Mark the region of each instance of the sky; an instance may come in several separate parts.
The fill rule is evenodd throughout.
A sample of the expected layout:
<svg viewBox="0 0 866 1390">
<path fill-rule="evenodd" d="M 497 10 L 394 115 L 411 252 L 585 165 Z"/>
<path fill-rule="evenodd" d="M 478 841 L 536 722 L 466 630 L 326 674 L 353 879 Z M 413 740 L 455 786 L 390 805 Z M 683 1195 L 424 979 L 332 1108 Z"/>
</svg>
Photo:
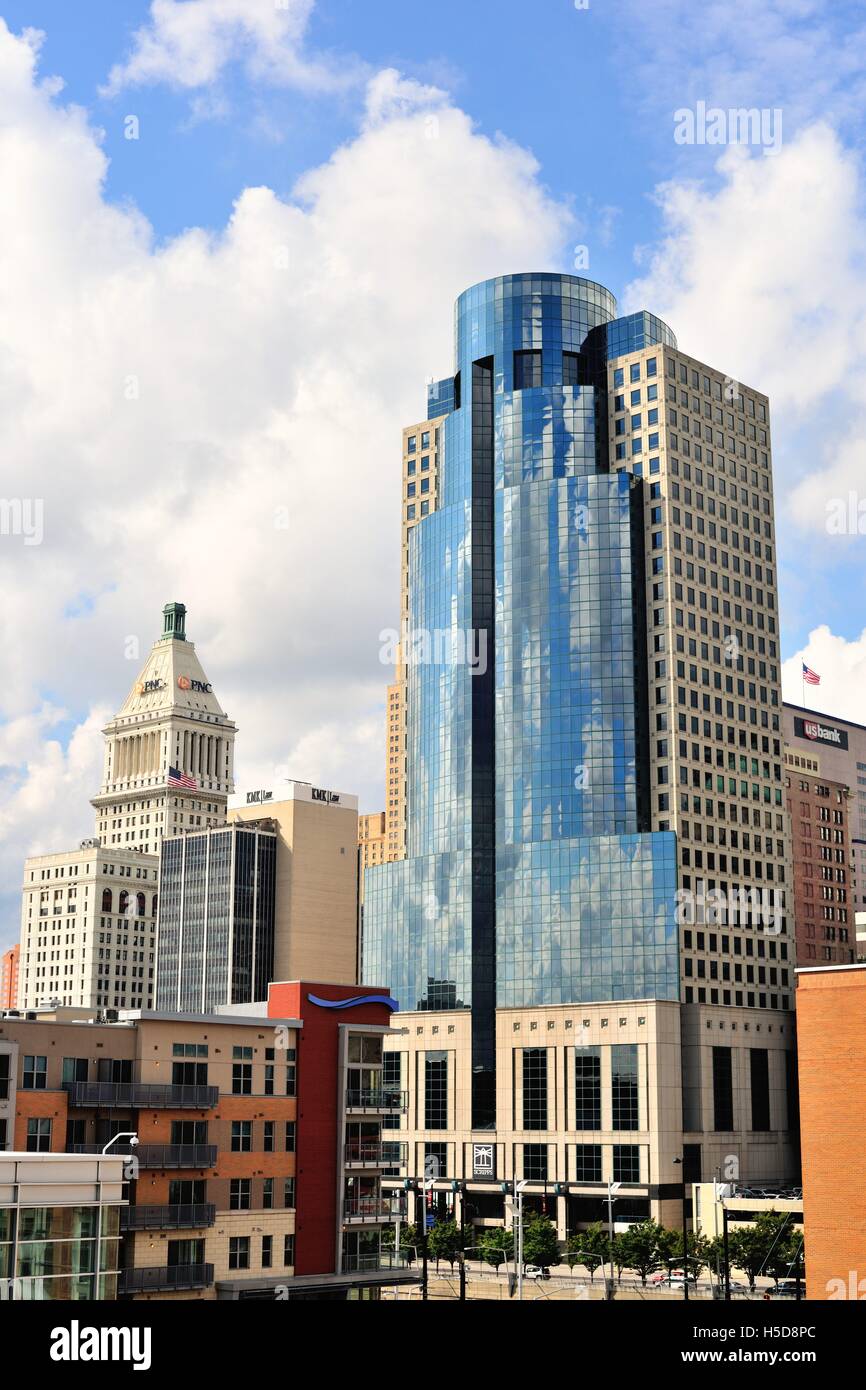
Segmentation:
<svg viewBox="0 0 866 1390">
<path fill-rule="evenodd" d="M 452 301 L 469 283 L 516 270 L 576 271 L 609 286 L 625 312 L 645 306 L 671 323 L 683 350 L 771 397 L 785 697 L 800 702 L 803 660 L 823 677 L 808 693 L 813 709 L 866 723 L 866 226 L 862 156 L 866 123 L 866 12 L 861 4 L 787 0 L 587 0 L 441 0 L 435 5 L 377 0 L 0 0 L 0 585 L 0 948 L 16 940 L 24 856 L 73 847 L 94 829 L 90 798 L 101 782 L 103 725 L 124 699 L 173 599 L 188 605 L 188 632 L 225 709 L 238 722 L 237 783 L 259 787 L 284 774 L 359 794 L 363 810 L 381 807 L 384 776 L 384 631 L 398 622 L 401 427 L 424 417 L 425 381 L 451 371 Z M 748 131 L 730 114 L 743 107 L 764 114 Z"/>
</svg>

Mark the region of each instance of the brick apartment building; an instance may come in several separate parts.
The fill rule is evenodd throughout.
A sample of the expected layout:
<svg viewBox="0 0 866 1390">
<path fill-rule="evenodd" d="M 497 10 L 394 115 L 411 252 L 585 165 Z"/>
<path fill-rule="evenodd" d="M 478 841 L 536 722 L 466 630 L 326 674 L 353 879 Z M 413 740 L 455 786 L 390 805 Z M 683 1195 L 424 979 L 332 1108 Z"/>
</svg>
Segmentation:
<svg viewBox="0 0 866 1390">
<path fill-rule="evenodd" d="M 123 1210 L 119 1297 L 142 1299 L 375 1297 L 382 1282 L 401 1282 L 415 1276 L 380 1268 L 382 1116 L 401 1104 L 401 1097 L 382 1088 L 382 1041 L 391 1020 L 383 991 L 365 991 L 365 1002 L 354 1005 L 358 986 L 273 985 L 270 1007 L 205 1015 L 122 1012 L 116 1018 L 68 1008 L 0 1016 L 0 1151 L 97 1154 L 118 1135 L 109 1152 L 126 1155 L 128 1207 Z"/>
<path fill-rule="evenodd" d="M 786 766 L 786 796 L 791 825 L 793 856 L 793 909 L 796 937 L 796 958 L 804 966 L 820 963 L 850 964 L 856 961 L 856 937 L 852 866 L 852 848 L 849 821 L 850 791 L 847 785 L 829 779 L 802 766 L 796 766 Z"/>
</svg>

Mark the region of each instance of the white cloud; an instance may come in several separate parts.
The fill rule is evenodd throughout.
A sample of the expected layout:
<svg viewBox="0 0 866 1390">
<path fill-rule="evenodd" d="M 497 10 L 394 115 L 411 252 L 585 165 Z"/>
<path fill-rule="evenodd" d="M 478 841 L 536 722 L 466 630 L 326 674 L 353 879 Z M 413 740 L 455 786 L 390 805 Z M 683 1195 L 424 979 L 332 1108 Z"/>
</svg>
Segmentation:
<svg viewBox="0 0 866 1390">
<path fill-rule="evenodd" d="M 849 641 L 833 633 L 828 626 L 822 625 L 810 631 L 806 645 L 782 665 L 783 695 L 787 702 L 802 705 L 805 700 L 802 681 L 803 662 L 822 677 L 820 686 L 805 686 L 806 706 L 814 711 L 866 725 L 866 627 L 856 639 Z"/>
<path fill-rule="evenodd" d="M 4 884 L 18 883 L 23 857 L 33 846 L 62 848 L 93 825 L 87 799 L 98 786 L 101 750 L 94 704 L 117 707 L 136 675 L 124 644 L 135 635 L 143 654 L 159 631 L 161 606 L 169 598 L 187 602 L 189 631 L 224 706 L 239 723 L 239 777 L 290 760 L 294 774 L 359 792 L 370 810 L 382 794 L 384 688 L 391 674 L 379 663 L 379 631 L 395 622 L 399 600 L 400 429 L 424 413 L 424 381 L 451 369 L 453 297 L 470 283 L 523 267 L 557 263 L 569 230 L 568 215 L 542 189 L 533 157 L 515 146 L 483 138 L 448 100 L 385 73 L 373 84 L 365 126 L 283 201 L 268 187 L 241 190 L 229 224 L 217 235 L 194 229 L 159 247 L 144 216 L 104 200 L 105 155 L 82 110 L 62 107 L 34 78 L 34 49 L 0 24 L 0 178 L 15 191 L 0 226 L 0 434 L 5 496 L 44 499 L 45 543 L 25 548 L 20 537 L 0 536 L 0 644 L 5 655 L 0 711 L 5 727 L 9 811 L 0 853 Z M 77 731 L 65 760 L 60 747 L 44 762 L 34 751 L 32 718 L 46 703 L 66 709 Z M 52 767 L 62 776 L 62 805 L 52 805 Z M 78 756 L 85 740 L 95 762 Z"/>
<path fill-rule="evenodd" d="M 216 82 L 229 64 L 242 59 L 251 78 L 307 90 L 335 90 L 357 79 L 360 70 L 355 60 L 312 58 L 304 52 L 304 39 L 315 0 L 152 0 L 149 20 L 134 33 L 129 58 L 113 67 L 103 92 L 109 96 L 131 86 L 165 83 L 179 88 L 196 89 Z"/>
<path fill-rule="evenodd" d="M 624 300 L 628 308 L 650 307 L 673 325 L 685 350 L 771 396 L 777 512 L 791 507 L 795 520 L 805 526 L 825 526 L 825 499 L 866 471 L 862 437 L 866 434 L 866 282 L 863 275 L 864 249 L 863 189 L 858 163 L 827 125 L 807 128 L 772 158 L 734 147 L 718 161 L 719 184 L 669 182 L 656 190 L 666 234 L 649 256 L 641 278 L 629 286 Z"/>
<path fill-rule="evenodd" d="M 855 5 L 827 5 L 824 0 L 741 0 L 733 10 L 728 0 L 705 0 L 698 6 L 690 0 L 626 0 L 625 9 L 617 10 L 615 38 L 633 71 L 631 87 L 639 107 L 665 108 L 672 136 L 674 109 L 702 100 L 719 107 L 783 108 L 785 128 L 792 133 L 802 124 L 821 119 L 837 124 L 860 120 L 866 95 L 866 66 L 863 61 L 866 32 L 862 14 Z"/>
</svg>

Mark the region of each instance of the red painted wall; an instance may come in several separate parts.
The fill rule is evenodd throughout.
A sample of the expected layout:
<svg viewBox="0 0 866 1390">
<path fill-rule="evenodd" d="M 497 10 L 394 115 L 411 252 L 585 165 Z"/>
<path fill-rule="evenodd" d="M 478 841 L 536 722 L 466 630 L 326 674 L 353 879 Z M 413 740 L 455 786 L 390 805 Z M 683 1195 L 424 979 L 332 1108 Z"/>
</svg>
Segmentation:
<svg viewBox="0 0 866 1390">
<path fill-rule="evenodd" d="M 342 1112 L 342 1098 L 337 1091 L 339 1028 L 343 1023 L 391 1026 L 391 1011 L 383 1004 L 369 1003 L 342 1010 L 325 1009 L 309 1002 L 308 994 L 331 1000 L 341 1000 L 360 995 L 377 994 L 387 997 L 389 991 L 362 986 L 293 982 L 269 984 L 268 1015 L 273 1018 L 300 1018 L 304 1023 L 298 1033 L 295 1275 L 334 1273 L 336 1228 L 338 1122 Z"/>
</svg>

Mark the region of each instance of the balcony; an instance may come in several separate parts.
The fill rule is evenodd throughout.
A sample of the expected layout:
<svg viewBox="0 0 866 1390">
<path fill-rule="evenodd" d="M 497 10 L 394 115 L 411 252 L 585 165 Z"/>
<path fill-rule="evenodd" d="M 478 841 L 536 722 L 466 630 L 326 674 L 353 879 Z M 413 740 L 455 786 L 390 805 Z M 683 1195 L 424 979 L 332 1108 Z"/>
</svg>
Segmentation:
<svg viewBox="0 0 866 1390">
<path fill-rule="evenodd" d="M 381 1224 L 392 1220 L 394 1216 L 390 1202 L 379 1198 L 370 1198 L 343 1202 L 343 1218 L 344 1224 Z"/>
<path fill-rule="evenodd" d="M 353 1112 L 384 1113 L 406 1113 L 408 1102 L 408 1092 L 377 1087 L 372 1089 L 363 1089 L 351 1087 L 346 1092 L 346 1110 Z"/>
<path fill-rule="evenodd" d="M 215 1222 L 216 1208 L 214 1204 L 201 1203 L 157 1206 L 131 1206 L 121 1209 L 121 1230 L 127 1232 L 153 1230 L 199 1229 L 212 1226 Z"/>
<path fill-rule="evenodd" d="M 109 1153 L 126 1157 L 136 1157 L 141 1169 L 209 1169 L 215 1167 L 217 1159 L 217 1146 L 206 1144 L 187 1144 L 175 1145 L 141 1144 L 134 1147 L 125 1144 L 113 1146 Z M 100 1144 L 72 1144 L 68 1151 L 73 1153 L 100 1154 L 104 1146 Z"/>
<path fill-rule="evenodd" d="M 383 1146 L 380 1142 L 372 1141 L 362 1141 L 351 1139 L 346 1142 L 344 1157 L 344 1163 L 346 1167 L 361 1168 L 376 1168 L 384 1165 Z"/>
<path fill-rule="evenodd" d="M 199 1085 L 169 1085 L 134 1082 L 70 1082 L 63 1087 L 68 1094 L 70 1107 L 92 1107 L 135 1109 L 150 1109 L 159 1108 L 204 1110 L 215 1107 L 219 1098 L 218 1087 Z"/>
<path fill-rule="evenodd" d="M 377 1253 L 343 1253 L 342 1270 L 348 1273 L 390 1271 L 405 1272 L 411 1268 L 411 1260 L 408 1254 L 404 1252 L 397 1253 L 383 1249 Z"/>
<path fill-rule="evenodd" d="M 145 1267 L 122 1270 L 120 1277 L 119 1294 L 126 1295 L 147 1292 L 173 1292 L 207 1288 L 214 1283 L 214 1267 L 211 1263 L 190 1265 Z"/>
</svg>

